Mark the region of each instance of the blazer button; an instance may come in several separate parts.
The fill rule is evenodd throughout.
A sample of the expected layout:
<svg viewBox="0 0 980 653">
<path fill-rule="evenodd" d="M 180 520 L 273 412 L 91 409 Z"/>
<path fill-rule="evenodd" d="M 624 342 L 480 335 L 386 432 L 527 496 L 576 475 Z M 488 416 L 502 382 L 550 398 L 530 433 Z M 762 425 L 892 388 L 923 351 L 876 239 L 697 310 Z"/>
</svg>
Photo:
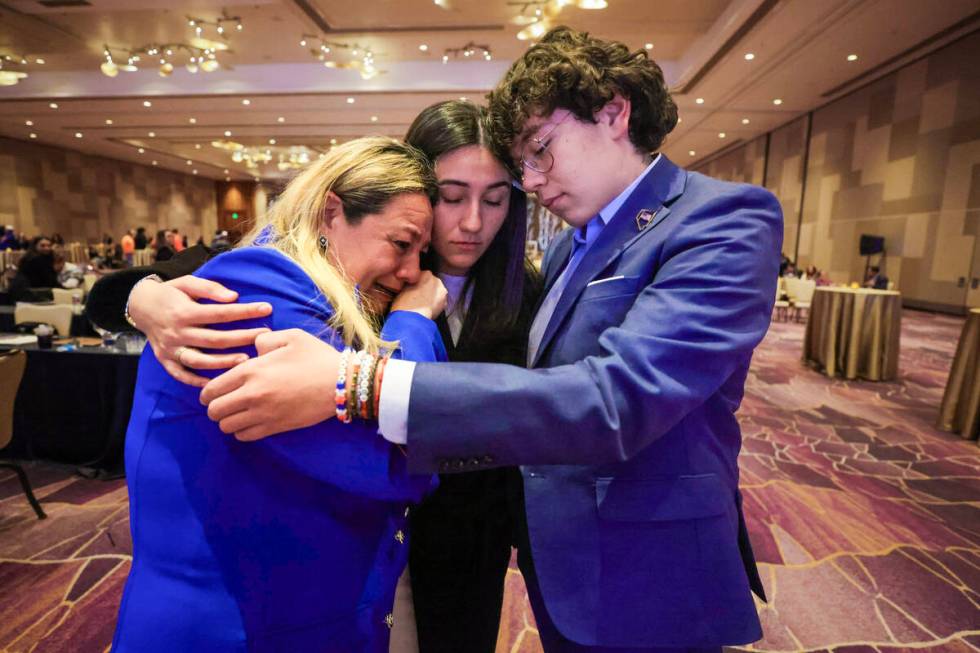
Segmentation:
<svg viewBox="0 0 980 653">
<path fill-rule="evenodd" d="M 394 622 L 393 613 L 389 613 L 385 616 L 384 621 L 386 626 L 390 629 L 393 627 Z"/>
<path fill-rule="evenodd" d="M 403 544 L 405 540 L 405 536 L 403 530 L 399 530 L 395 532 L 394 538 L 399 544 Z"/>
<path fill-rule="evenodd" d="M 409 517 L 410 511 L 410 507 L 406 507 L 404 511 L 404 517 Z"/>
</svg>

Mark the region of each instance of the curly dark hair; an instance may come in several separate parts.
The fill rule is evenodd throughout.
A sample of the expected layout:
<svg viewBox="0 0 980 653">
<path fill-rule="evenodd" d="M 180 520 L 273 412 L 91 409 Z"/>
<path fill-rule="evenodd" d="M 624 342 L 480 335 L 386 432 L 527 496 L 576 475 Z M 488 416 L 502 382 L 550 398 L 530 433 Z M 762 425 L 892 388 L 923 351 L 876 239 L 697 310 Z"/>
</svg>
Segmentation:
<svg viewBox="0 0 980 653">
<path fill-rule="evenodd" d="M 618 94 L 630 100 L 632 109 L 629 121 L 629 138 L 640 153 L 656 152 L 677 123 L 677 108 L 666 85 L 661 68 L 642 50 L 631 52 L 625 44 L 592 37 L 587 33 L 560 26 L 551 30 L 512 65 L 502 80 L 488 96 L 490 130 L 496 152 L 501 160 L 511 161 L 510 147 L 532 115 L 548 115 L 557 108 L 568 109 L 581 120 L 595 121 L 594 114 Z"/>
</svg>

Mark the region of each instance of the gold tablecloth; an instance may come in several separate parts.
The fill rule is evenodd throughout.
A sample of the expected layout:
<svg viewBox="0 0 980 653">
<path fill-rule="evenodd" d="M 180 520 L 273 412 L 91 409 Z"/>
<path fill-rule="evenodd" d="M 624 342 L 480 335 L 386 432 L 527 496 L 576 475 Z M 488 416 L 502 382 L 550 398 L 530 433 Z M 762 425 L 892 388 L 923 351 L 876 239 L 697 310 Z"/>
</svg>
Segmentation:
<svg viewBox="0 0 980 653">
<path fill-rule="evenodd" d="M 957 433 L 966 439 L 978 439 L 980 435 L 980 309 L 971 309 L 964 325 L 950 372 L 940 411 L 938 425 L 940 429 Z"/>
<path fill-rule="evenodd" d="M 848 379 L 861 378 L 874 381 L 886 381 L 896 379 L 898 371 L 901 318 L 901 294 L 896 291 L 819 287 L 814 292 L 803 345 L 803 360 L 830 376 L 842 376 Z"/>
</svg>

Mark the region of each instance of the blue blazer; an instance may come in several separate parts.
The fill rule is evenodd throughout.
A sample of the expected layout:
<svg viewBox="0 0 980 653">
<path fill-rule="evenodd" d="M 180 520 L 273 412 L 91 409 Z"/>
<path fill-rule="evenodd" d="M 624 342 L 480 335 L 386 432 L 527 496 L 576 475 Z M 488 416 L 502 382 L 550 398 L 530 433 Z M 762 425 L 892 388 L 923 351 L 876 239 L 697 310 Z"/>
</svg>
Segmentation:
<svg viewBox="0 0 980 653">
<path fill-rule="evenodd" d="M 279 651 L 343 652 L 388 650 L 389 623 L 395 587 L 407 559 L 407 509 L 432 487 L 432 475 L 409 476 L 404 454 L 359 421 L 347 426 L 334 421 L 246 444 L 220 432 L 198 400 L 199 390 L 171 379 L 147 347 L 142 356 L 125 450 L 134 552 L 133 565 L 125 588 L 112 650 L 117 653 Z M 239 292 L 241 301 L 269 301 L 274 308 L 270 318 L 220 327 L 267 326 L 273 329 L 301 328 L 341 348 L 339 337 L 325 325 L 332 311 L 309 277 L 290 260 L 272 248 L 253 246 L 229 252 L 211 260 L 196 273 Z M 388 318 L 383 336 L 401 342 L 401 357 L 413 360 L 445 360 L 445 352 L 436 324 L 415 313 L 395 312 Z"/>
<path fill-rule="evenodd" d="M 737 459 L 742 440 L 736 415 L 753 351 L 768 329 L 774 300 L 782 240 L 782 213 L 774 195 L 756 186 L 727 183 L 686 171 L 664 159 L 651 169 L 597 238 L 570 279 L 545 332 L 533 370 L 483 364 L 418 364 L 412 383 L 408 421 L 410 470 L 461 471 L 522 463 L 531 553 L 548 614 L 565 637 L 590 646 L 703 647 L 748 643 L 762 636 L 750 590 L 750 578 L 757 574 L 741 519 Z M 559 235 L 544 262 L 546 284 L 552 285 L 570 256 L 571 230 Z M 656 213 L 645 225 L 636 218 L 644 209 Z"/>
</svg>

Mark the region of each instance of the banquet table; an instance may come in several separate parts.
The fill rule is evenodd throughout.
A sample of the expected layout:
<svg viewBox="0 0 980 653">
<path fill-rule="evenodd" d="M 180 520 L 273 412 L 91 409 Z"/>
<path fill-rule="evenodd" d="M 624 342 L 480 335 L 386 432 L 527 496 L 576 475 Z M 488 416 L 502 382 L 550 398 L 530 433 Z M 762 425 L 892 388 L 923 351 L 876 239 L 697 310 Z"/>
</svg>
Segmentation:
<svg viewBox="0 0 980 653">
<path fill-rule="evenodd" d="M 40 459 L 93 469 L 98 472 L 112 474 L 122 472 L 125 434 L 132 405 L 139 355 L 121 348 L 107 348 L 97 345 L 80 347 L 73 351 L 43 350 L 31 344 L 15 346 L 27 352 L 27 362 L 24 375 L 15 400 L 13 440 L 3 452 L 5 456 L 24 459 Z"/>
<path fill-rule="evenodd" d="M 860 378 L 873 381 L 894 381 L 898 373 L 901 320 L 901 295 L 897 291 L 827 287 L 817 287 L 813 296 L 803 344 L 803 360 L 829 376 L 841 376 L 847 379 Z"/>
<path fill-rule="evenodd" d="M 980 309 L 976 308 L 970 310 L 959 339 L 940 409 L 938 427 L 943 430 L 957 433 L 965 439 L 977 440 L 980 435 Z"/>
</svg>

